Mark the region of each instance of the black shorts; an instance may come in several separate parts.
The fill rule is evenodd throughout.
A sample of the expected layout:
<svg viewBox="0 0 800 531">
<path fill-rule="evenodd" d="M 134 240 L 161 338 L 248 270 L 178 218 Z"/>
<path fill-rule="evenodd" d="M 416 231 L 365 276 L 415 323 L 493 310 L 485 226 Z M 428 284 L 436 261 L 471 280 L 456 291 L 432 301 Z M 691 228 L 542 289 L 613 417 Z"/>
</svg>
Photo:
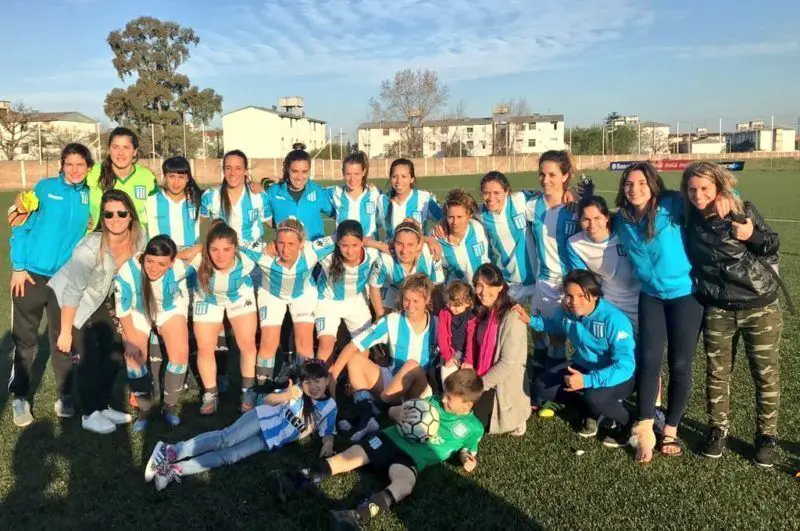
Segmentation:
<svg viewBox="0 0 800 531">
<path fill-rule="evenodd" d="M 416 464 L 410 456 L 404 452 L 383 432 L 380 431 L 369 435 L 360 442 L 360 446 L 364 449 L 373 467 L 387 470 L 394 464 L 402 465 L 412 470 L 416 477 L 417 473 Z"/>
</svg>

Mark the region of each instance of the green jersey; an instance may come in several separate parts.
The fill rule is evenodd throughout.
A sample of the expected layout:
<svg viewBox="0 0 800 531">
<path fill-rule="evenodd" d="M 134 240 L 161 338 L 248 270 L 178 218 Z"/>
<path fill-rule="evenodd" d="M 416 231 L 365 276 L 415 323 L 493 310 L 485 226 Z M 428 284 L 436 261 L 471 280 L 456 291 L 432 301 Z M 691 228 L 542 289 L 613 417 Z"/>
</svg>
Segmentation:
<svg viewBox="0 0 800 531">
<path fill-rule="evenodd" d="M 453 454 L 464 448 L 474 454 L 477 453 L 479 443 L 484 433 L 484 427 L 472 412 L 464 415 L 458 415 L 447 412 L 442 404 L 440 397 L 431 397 L 424 400 L 439 411 L 440 424 L 437 436 L 424 443 L 415 442 L 407 439 L 402 435 L 396 426 L 392 426 L 383 430 L 384 434 L 401 450 L 409 456 L 415 463 L 419 471 L 430 465 L 438 464 L 447 460 Z"/>
<path fill-rule="evenodd" d="M 152 172 L 145 167 L 134 163 L 132 173 L 124 179 L 117 177 L 113 188 L 123 191 L 129 195 L 136 209 L 141 226 L 146 228 L 147 220 L 145 211 L 146 199 L 157 191 L 158 187 L 156 179 Z M 100 218 L 100 205 L 103 192 L 99 185 L 101 164 L 95 164 L 89 172 L 86 179 L 90 192 L 90 211 L 91 221 L 89 231 L 93 230 Z"/>
</svg>

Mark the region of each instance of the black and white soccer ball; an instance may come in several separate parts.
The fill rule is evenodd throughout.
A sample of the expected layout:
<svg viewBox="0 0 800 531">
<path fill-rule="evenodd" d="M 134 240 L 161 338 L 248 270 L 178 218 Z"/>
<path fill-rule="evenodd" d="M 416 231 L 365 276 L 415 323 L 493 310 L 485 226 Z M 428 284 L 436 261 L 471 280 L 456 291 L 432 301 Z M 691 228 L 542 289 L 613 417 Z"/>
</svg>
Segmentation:
<svg viewBox="0 0 800 531">
<path fill-rule="evenodd" d="M 440 423 L 439 411 L 427 402 L 421 399 L 413 399 L 405 402 L 403 406 L 406 411 L 406 416 L 405 421 L 397 423 L 398 429 L 404 438 L 415 442 L 424 443 L 437 435 Z"/>
</svg>

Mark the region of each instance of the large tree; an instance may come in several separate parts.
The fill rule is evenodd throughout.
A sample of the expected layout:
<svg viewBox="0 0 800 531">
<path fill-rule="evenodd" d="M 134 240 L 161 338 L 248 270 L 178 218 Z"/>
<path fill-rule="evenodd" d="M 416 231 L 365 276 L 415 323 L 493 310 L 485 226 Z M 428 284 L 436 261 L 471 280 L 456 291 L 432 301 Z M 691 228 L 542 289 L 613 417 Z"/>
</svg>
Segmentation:
<svg viewBox="0 0 800 531">
<path fill-rule="evenodd" d="M 378 97 L 370 99 L 369 103 L 372 113 L 372 121 L 400 121 L 406 125 L 400 130 L 404 152 L 414 157 L 422 156 L 424 139 L 423 134 L 424 122 L 445 105 L 448 97 L 448 87 L 441 82 L 437 73 L 430 70 L 416 70 L 406 69 L 396 73 L 392 79 L 386 79 L 381 83 Z"/>
<path fill-rule="evenodd" d="M 0 149 L 7 160 L 14 160 L 19 151 L 21 152 L 23 147 L 29 144 L 38 133 L 35 121 L 36 112 L 21 103 L 12 105 L 9 109 L 0 109 Z"/>
<path fill-rule="evenodd" d="M 223 98 L 211 89 L 201 90 L 191 84 L 189 78 L 176 70 L 190 58 L 190 47 L 199 44 L 199 38 L 191 28 L 185 28 L 174 22 L 163 21 L 150 17 L 141 17 L 129 22 L 123 30 L 112 31 L 109 35 L 107 41 L 114 55 L 113 64 L 121 80 L 135 77 L 135 82 L 124 89 L 115 88 L 105 98 L 105 112 L 109 118 L 123 125 L 129 126 L 139 132 L 142 151 L 146 153 L 153 150 L 162 157 L 184 154 L 184 135 L 186 139 L 186 156 L 191 157 L 202 142 L 195 128 L 187 126 L 187 115 L 191 115 L 191 124 L 196 125 L 210 122 L 215 114 L 221 112 Z M 155 146 L 150 142 L 155 135 Z"/>
</svg>

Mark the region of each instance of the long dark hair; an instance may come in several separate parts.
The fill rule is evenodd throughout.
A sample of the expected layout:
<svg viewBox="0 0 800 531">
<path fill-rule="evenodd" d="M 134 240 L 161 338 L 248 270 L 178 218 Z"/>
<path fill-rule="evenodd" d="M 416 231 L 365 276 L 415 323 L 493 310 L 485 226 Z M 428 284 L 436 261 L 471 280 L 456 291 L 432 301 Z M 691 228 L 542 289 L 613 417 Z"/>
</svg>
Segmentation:
<svg viewBox="0 0 800 531">
<path fill-rule="evenodd" d="M 329 270 L 330 281 L 334 283 L 343 279 L 345 271 L 345 267 L 342 255 L 337 243 L 345 236 L 354 236 L 363 241 L 363 229 L 359 221 L 353 220 L 345 220 L 337 226 L 335 237 L 337 244 L 334 249 Z"/>
<path fill-rule="evenodd" d="M 201 263 L 197 271 L 197 277 L 198 283 L 205 293 L 209 293 L 210 287 L 210 280 L 214 270 L 214 265 L 210 255 L 210 246 L 213 242 L 223 239 L 228 241 L 233 244 L 238 252 L 238 237 L 235 230 L 220 220 L 216 220 L 209 231 L 203 246 Z"/>
<path fill-rule="evenodd" d="M 352 152 L 345 157 L 342 162 L 342 172 L 344 176 L 347 165 L 360 165 L 364 173 L 361 185 L 362 185 L 362 189 L 366 187 L 369 171 L 369 157 L 362 151 L 355 152 Z"/>
<path fill-rule="evenodd" d="M 106 191 L 111 190 L 114 186 L 116 182 L 116 175 L 113 170 L 113 166 L 111 158 L 109 153 L 102 163 L 99 180 L 99 185 L 102 191 Z M 107 147 L 110 147 L 114 138 L 122 136 L 129 137 L 134 149 L 134 157 L 132 161 L 132 166 L 138 159 L 138 151 L 139 143 L 137 135 L 131 129 L 124 127 L 118 127 L 110 132 Z"/>
<path fill-rule="evenodd" d="M 591 271 L 583 269 L 576 269 L 567 274 L 563 282 L 564 289 L 568 283 L 573 283 L 579 286 L 585 295 L 590 295 L 598 299 L 603 296 L 601 282 L 597 276 Z"/>
<path fill-rule="evenodd" d="M 583 198 L 579 201 L 577 210 L 578 222 L 580 223 L 585 209 L 594 206 L 608 219 L 607 227 L 611 231 L 613 218 L 608 207 L 607 203 L 603 197 L 599 196 L 590 196 Z"/>
<path fill-rule="evenodd" d="M 191 166 L 188 160 L 182 156 L 176 156 L 165 160 L 162 164 L 162 172 L 165 178 L 168 173 L 175 173 L 187 176 L 187 182 L 185 190 L 184 190 L 188 209 L 194 207 L 195 213 L 194 219 L 198 219 L 202 194 L 203 192 L 197 184 L 192 174 Z"/>
<path fill-rule="evenodd" d="M 299 380 L 301 384 L 307 380 L 319 379 L 328 377 L 328 371 L 324 363 L 317 360 L 308 360 L 300 367 L 299 376 Z M 321 419 L 313 419 L 314 409 L 313 399 L 304 392 L 302 396 L 303 400 L 302 417 L 304 422 L 308 425 L 313 421 L 317 422 Z M 324 400 L 331 398 L 326 388 L 326 394 Z"/>
<path fill-rule="evenodd" d="M 80 143 L 68 143 L 63 149 L 60 156 L 60 172 L 64 173 L 64 165 L 67 157 L 74 154 L 82 157 L 85 161 L 89 170 L 95 164 L 90 150 L 84 145 Z"/>
<path fill-rule="evenodd" d="M 538 166 L 540 170 L 544 162 L 555 162 L 559 167 L 561 173 L 568 176 L 562 185 L 562 189 L 565 191 L 569 188 L 570 182 L 575 172 L 575 164 L 572 157 L 568 151 L 564 150 L 550 150 L 543 153 L 540 157 L 538 162 Z"/>
<path fill-rule="evenodd" d="M 130 254 L 132 255 L 138 249 L 139 241 L 141 234 L 141 226 L 139 220 L 138 214 L 133 202 L 127 193 L 121 190 L 113 189 L 105 191 L 101 199 L 99 218 L 96 226 L 93 232 L 100 232 L 102 236 L 100 251 L 101 255 L 107 243 L 107 230 L 103 222 L 103 214 L 105 205 L 109 202 L 115 201 L 123 203 L 130 219 L 129 232 Z"/>
<path fill-rule="evenodd" d="M 646 240 L 649 241 L 655 236 L 655 220 L 658 202 L 665 190 L 665 186 L 662 179 L 657 170 L 650 162 L 636 162 L 625 169 L 622 174 L 615 203 L 625 220 L 635 222 L 636 220 L 634 207 L 628 201 L 625 195 L 625 183 L 632 172 L 637 171 L 642 172 L 646 180 L 647 185 L 651 193 L 651 197 L 646 206 L 644 216 L 647 221 L 647 225 L 645 233 Z"/>
<path fill-rule="evenodd" d="M 143 308 L 145 316 L 152 326 L 155 321 L 155 304 L 152 286 L 152 282 L 146 274 L 144 266 L 146 256 L 168 257 L 173 261 L 177 254 L 177 247 L 174 241 L 166 235 L 159 235 L 152 238 L 147 244 L 144 251 L 139 258 Z"/>
<path fill-rule="evenodd" d="M 473 276 L 473 287 L 477 284 L 478 280 L 482 278 L 489 285 L 495 287 L 502 287 L 497 299 L 492 309 L 495 311 L 498 321 L 502 321 L 506 313 L 517 303 L 509 296 L 509 287 L 504 278 L 501 270 L 495 265 L 491 263 L 483 263 L 475 272 Z M 482 320 L 488 316 L 491 310 L 484 307 L 476 298 L 475 304 L 473 310 L 478 318 Z"/>
<path fill-rule="evenodd" d="M 412 191 L 415 187 L 415 181 L 416 181 L 414 164 L 410 159 L 404 158 L 398 158 L 391 163 L 389 171 L 389 178 L 393 174 L 396 167 L 401 165 L 409 167 L 409 172 L 412 179 L 411 186 Z M 397 194 L 393 187 L 390 184 L 389 189 L 389 197 L 387 213 L 387 227 L 391 227 L 393 212 L 393 200 Z"/>
<path fill-rule="evenodd" d="M 510 192 L 511 190 L 510 182 L 505 174 L 499 171 L 494 170 L 487 173 L 481 178 L 479 188 L 482 193 L 483 186 L 490 182 L 497 182 L 502 187 L 505 192 Z"/>
<path fill-rule="evenodd" d="M 288 186 L 289 182 L 289 176 L 291 164 L 298 161 L 305 161 L 311 164 L 311 156 L 305 149 L 305 145 L 298 143 L 293 146 L 294 148 L 292 151 L 288 152 L 283 161 L 282 166 L 282 179 Z"/>
<path fill-rule="evenodd" d="M 220 189 L 220 203 L 222 215 L 225 220 L 229 220 L 232 206 L 229 194 L 227 181 L 224 177 Z M 243 151 L 236 149 L 224 154 L 222 162 L 224 171 L 225 162 L 229 157 L 233 156 L 241 158 L 243 160 L 245 169 L 248 169 L 249 162 L 247 157 Z M 249 182 L 249 178 L 246 175 L 244 183 L 244 193 L 249 193 L 249 187 L 247 186 Z"/>
</svg>

